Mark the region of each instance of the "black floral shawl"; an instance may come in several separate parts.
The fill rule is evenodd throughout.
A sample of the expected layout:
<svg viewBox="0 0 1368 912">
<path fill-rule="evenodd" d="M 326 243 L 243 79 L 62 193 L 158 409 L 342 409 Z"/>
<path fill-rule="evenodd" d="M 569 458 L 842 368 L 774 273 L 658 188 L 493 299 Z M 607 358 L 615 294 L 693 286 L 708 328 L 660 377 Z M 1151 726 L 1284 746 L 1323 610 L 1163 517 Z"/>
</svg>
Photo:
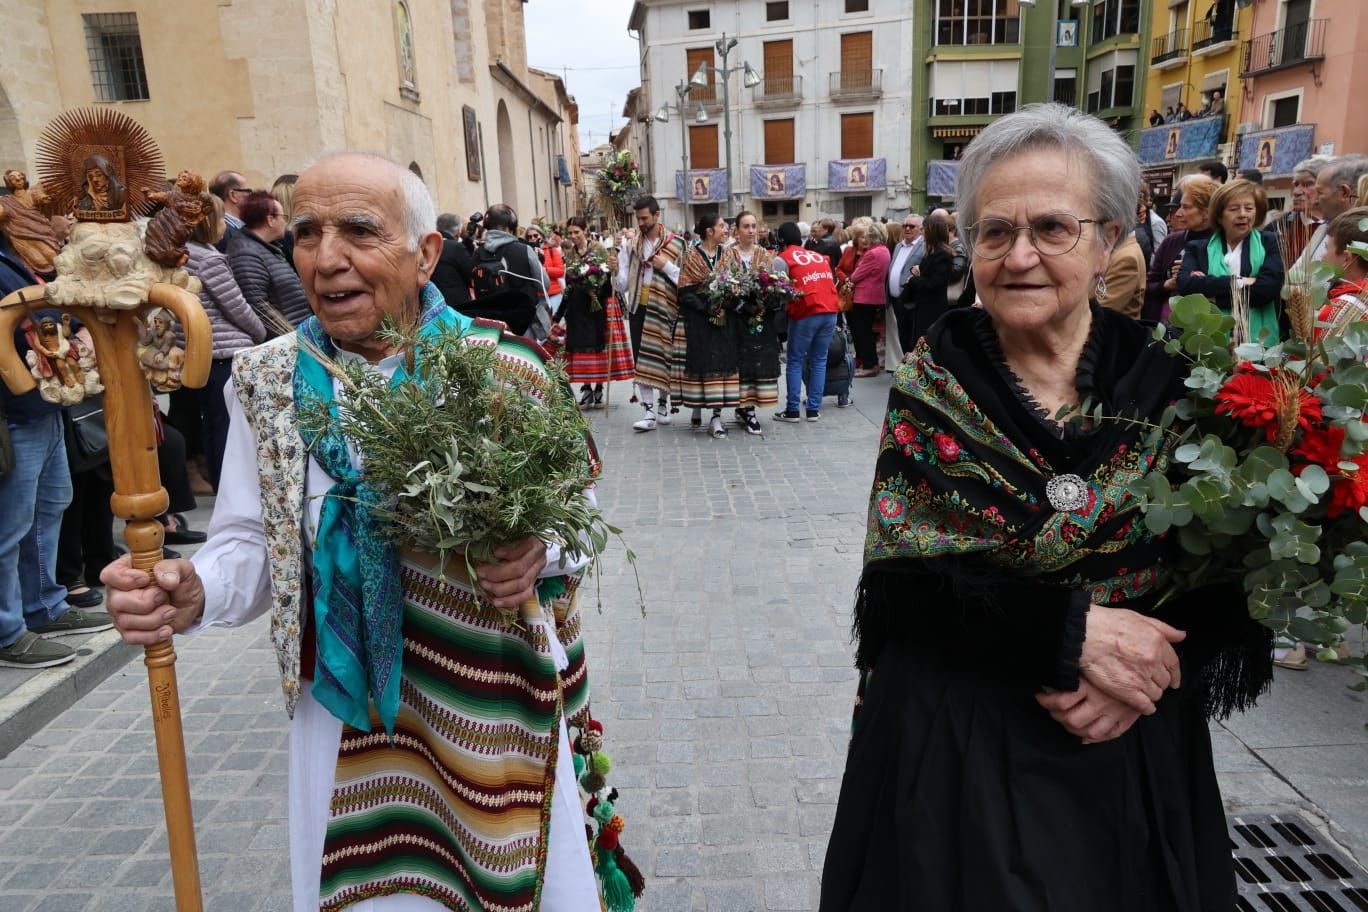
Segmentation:
<svg viewBox="0 0 1368 912">
<path fill-rule="evenodd" d="M 882 434 L 869 510 L 864 567 L 854 612 L 858 667 L 869 670 L 886 644 L 961 643 L 988 672 L 1058 689 L 1075 690 L 1088 605 L 1121 606 L 1156 615 L 1190 632 L 1184 656 L 1207 670 L 1208 712 L 1222 714 L 1249 703 L 1268 681 L 1267 632 L 1249 620 L 1239 586 L 1212 587 L 1163 601 L 1173 543 L 1148 531 L 1130 487 L 1148 473 L 1169 468 L 1168 440 L 1151 441 L 1142 422 L 1158 422 L 1164 410 L 1183 394 L 1184 367 L 1153 340 L 1150 327 L 1094 305 L 1091 334 L 1079 361 L 1077 380 L 1080 398 L 1102 404 L 1106 418 L 1087 431 L 1070 424 L 1063 431 L 1033 402 L 1006 365 L 990 317 L 983 309 L 956 309 L 937 322 L 895 374 Z M 1076 509 L 1055 510 L 1045 488 L 1052 477 L 1075 474 L 1086 482 L 1085 502 Z"/>
</svg>

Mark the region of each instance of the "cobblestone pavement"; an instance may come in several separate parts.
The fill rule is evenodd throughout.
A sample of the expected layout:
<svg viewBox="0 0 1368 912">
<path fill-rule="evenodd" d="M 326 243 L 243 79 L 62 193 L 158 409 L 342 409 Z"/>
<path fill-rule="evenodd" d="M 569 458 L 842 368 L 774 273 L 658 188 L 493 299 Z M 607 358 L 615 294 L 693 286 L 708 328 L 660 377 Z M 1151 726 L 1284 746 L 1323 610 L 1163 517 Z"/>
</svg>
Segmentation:
<svg viewBox="0 0 1368 912">
<path fill-rule="evenodd" d="M 642 912 L 732 912 L 815 909 L 819 874 L 837 797 L 854 684 L 848 635 L 849 607 L 862 547 L 864 511 L 887 380 L 865 380 L 856 388 L 855 408 L 837 411 L 830 399 L 819 424 L 767 425 L 763 440 L 734 429 L 725 441 L 689 431 L 684 414 L 669 428 L 637 436 L 628 427 L 637 415 L 625 383 L 614 386 L 611 411 L 594 413 L 595 432 L 607 466 L 599 501 L 635 551 L 648 614 L 638 612 L 635 583 L 619 546 L 600 579 L 603 611 L 595 611 L 593 582 L 586 589 L 586 626 L 597 715 L 603 720 L 625 821 L 624 844 L 650 880 Z M 133 661 L 0 763 L 0 912 L 106 912 L 173 909 L 144 669 Z M 239 631 L 217 631 L 179 643 L 181 692 L 207 909 L 234 912 L 288 909 L 286 809 L 286 723 L 263 621 Z M 1354 695 L 1334 709 L 1334 719 L 1303 718 L 1289 740 L 1267 723 L 1249 730 L 1272 745 L 1335 744 L 1338 768 L 1304 759 L 1329 803 L 1361 777 L 1368 745 L 1356 721 L 1343 727 L 1341 717 L 1367 707 Z M 1225 732 L 1217 741 L 1218 764 L 1233 773 L 1238 807 L 1317 807 L 1245 746 L 1246 734 Z M 1348 841 L 1368 845 L 1368 826 L 1360 797 Z M 1305 716 L 1315 704 L 1304 692 L 1295 706 Z"/>
</svg>

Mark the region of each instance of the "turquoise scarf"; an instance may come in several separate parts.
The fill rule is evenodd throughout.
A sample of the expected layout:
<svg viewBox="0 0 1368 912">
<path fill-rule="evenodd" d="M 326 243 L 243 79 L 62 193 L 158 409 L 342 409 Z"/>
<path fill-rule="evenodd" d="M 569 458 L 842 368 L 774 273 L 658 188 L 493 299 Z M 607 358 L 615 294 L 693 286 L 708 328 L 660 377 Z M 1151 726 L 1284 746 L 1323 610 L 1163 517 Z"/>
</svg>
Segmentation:
<svg viewBox="0 0 1368 912">
<path fill-rule="evenodd" d="M 325 433 L 303 440 L 309 452 L 334 482 L 324 499 L 313 553 L 313 618 L 318 641 L 311 694 L 331 713 L 351 727 L 370 732 L 369 702 L 373 699 L 386 731 L 392 734 L 399 707 L 402 647 L 403 598 L 398 554 L 390 526 L 375 517 L 373 510 L 383 502 L 383 493 L 368 481 L 364 472 L 353 469 L 346 440 L 338 429 L 332 377 L 311 353 L 306 341 L 331 358 L 337 350 L 316 317 L 310 317 L 298 330 L 300 337 L 294 379 L 296 409 L 309 400 L 326 405 L 333 422 Z M 419 334 L 468 330 L 471 320 L 451 310 L 431 282 L 422 290 Z M 408 375 L 401 364 L 393 379 L 397 384 Z"/>
<path fill-rule="evenodd" d="M 1267 332 L 1269 342 L 1277 342 L 1280 333 L 1275 306 L 1271 303 L 1250 307 L 1250 339 L 1258 340 Z M 1225 241 L 1219 232 L 1213 232 L 1207 246 L 1207 275 L 1213 277 L 1228 277 L 1230 273 L 1225 262 Z M 1248 245 L 1251 276 L 1257 276 L 1263 265 L 1266 255 L 1260 231 L 1254 229 L 1244 241 Z"/>
</svg>

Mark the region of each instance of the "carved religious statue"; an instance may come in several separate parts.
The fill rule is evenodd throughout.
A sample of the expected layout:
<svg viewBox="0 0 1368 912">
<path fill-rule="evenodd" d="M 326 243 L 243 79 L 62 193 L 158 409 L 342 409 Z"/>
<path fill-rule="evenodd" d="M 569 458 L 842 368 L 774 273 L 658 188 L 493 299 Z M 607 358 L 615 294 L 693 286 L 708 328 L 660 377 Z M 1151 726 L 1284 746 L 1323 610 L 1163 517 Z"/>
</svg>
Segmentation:
<svg viewBox="0 0 1368 912">
<path fill-rule="evenodd" d="M 182 170 L 171 188 L 165 191 L 154 191 L 147 194 L 148 200 L 164 205 L 149 222 L 145 236 L 145 246 L 148 257 L 165 268 L 174 269 L 182 266 L 189 260 L 186 245 L 195 227 L 206 219 L 213 210 L 204 179 L 194 171 Z"/>
<path fill-rule="evenodd" d="M 13 248 L 33 272 L 47 276 L 54 272 L 54 259 L 61 249 L 61 243 L 50 218 L 40 208 L 50 201 L 41 186 L 30 188 L 25 173 L 17 170 L 7 170 L 4 174 L 5 187 L 11 192 L 6 196 L 0 196 L 0 231 L 4 232 Z"/>
<path fill-rule="evenodd" d="M 80 402 L 89 394 L 96 394 L 103 391 L 93 351 L 81 338 L 72 332 L 72 317 L 64 314 L 60 322 L 53 316 L 45 316 L 27 319 L 22 327 L 29 350 L 25 356 L 32 375 L 38 382 L 40 396 L 46 401 L 62 405 L 73 405 Z"/>
<path fill-rule="evenodd" d="M 144 375 L 153 388 L 160 392 L 170 392 L 182 387 L 182 370 L 185 358 L 184 352 L 176 343 L 173 318 L 170 312 L 162 307 L 150 309 L 142 320 L 136 353 Z"/>
</svg>

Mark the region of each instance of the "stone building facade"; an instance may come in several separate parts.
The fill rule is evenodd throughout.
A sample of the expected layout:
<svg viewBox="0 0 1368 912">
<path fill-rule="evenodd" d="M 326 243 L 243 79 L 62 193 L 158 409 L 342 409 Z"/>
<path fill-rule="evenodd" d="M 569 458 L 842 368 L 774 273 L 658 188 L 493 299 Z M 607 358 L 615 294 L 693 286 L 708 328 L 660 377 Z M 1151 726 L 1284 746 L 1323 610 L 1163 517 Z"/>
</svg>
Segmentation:
<svg viewBox="0 0 1368 912">
<path fill-rule="evenodd" d="M 0 166 L 32 168 L 37 139 L 44 125 L 61 110 L 92 104 L 112 105 L 146 126 L 162 148 L 169 172 L 188 166 L 209 176 L 227 167 L 242 171 L 253 187 L 268 187 L 279 174 L 299 171 L 325 151 L 352 147 L 384 153 L 422 176 L 442 209 L 468 214 L 500 200 L 514 205 L 525 223 L 537 216 L 559 220 L 575 211 L 578 166 L 577 109 L 560 78 L 527 67 L 522 0 L 37 0 L 6 0 L 5 28 L 0 31 Z"/>
</svg>

